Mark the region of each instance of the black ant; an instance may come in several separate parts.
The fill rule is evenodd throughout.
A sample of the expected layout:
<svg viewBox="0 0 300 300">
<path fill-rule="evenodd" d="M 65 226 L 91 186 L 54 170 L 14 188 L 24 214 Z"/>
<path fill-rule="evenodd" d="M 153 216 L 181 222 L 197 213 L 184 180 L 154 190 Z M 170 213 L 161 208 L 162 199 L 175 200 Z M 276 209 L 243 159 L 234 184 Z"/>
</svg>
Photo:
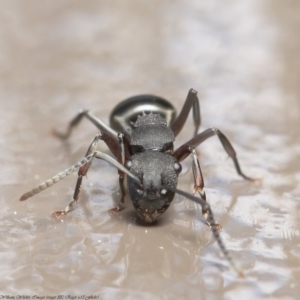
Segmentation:
<svg viewBox="0 0 300 300">
<path fill-rule="evenodd" d="M 64 210 L 54 212 L 53 216 L 57 217 L 67 214 L 78 200 L 82 179 L 87 173 L 93 158 L 103 159 L 118 169 L 121 198 L 118 206 L 109 211 L 114 212 L 120 211 L 123 207 L 125 195 L 126 195 L 124 181 L 125 175 L 127 175 L 127 186 L 130 197 L 139 217 L 149 223 L 156 221 L 169 207 L 176 192 L 201 205 L 203 215 L 207 223 L 212 229 L 213 234 L 226 258 L 238 273 L 242 274 L 233 263 L 219 235 L 220 225 L 215 223 L 214 217 L 210 206 L 206 201 L 206 197 L 204 189 L 204 182 L 200 166 L 196 153 L 195 148 L 210 137 L 217 135 L 224 149 L 233 160 L 237 173 L 245 179 L 252 180 L 242 172 L 237 159 L 235 150 L 224 134 L 216 128 L 210 128 L 199 134 L 197 133 L 201 122 L 199 102 L 196 90 L 190 89 L 180 114 L 176 117 L 175 109 L 166 99 L 151 95 L 143 95 L 131 97 L 117 105 L 110 115 L 110 126 L 108 126 L 88 111 L 82 111 L 71 121 L 65 134 L 54 131 L 55 135 L 63 139 L 67 139 L 76 125 L 84 118 L 88 119 L 100 130 L 89 147 L 83 160 L 23 195 L 19 200 L 23 201 L 49 187 L 60 180 L 78 170 L 78 176 L 73 199 Z M 198 192 L 200 197 L 196 197 L 177 189 L 178 176 L 181 171 L 180 162 L 185 159 L 188 155 L 192 155 L 192 166 L 194 178 L 194 193 Z M 173 142 L 185 123 L 191 108 L 193 111 L 194 129 L 194 137 L 174 151 Z M 97 150 L 97 144 L 100 139 L 104 141 L 116 159 Z"/>
</svg>

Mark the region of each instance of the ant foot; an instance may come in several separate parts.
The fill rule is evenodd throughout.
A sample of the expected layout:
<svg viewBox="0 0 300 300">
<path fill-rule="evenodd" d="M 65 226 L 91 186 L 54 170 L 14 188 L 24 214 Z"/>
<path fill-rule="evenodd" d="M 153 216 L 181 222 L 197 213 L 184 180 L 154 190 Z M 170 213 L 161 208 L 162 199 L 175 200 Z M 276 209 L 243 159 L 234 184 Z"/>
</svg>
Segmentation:
<svg viewBox="0 0 300 300">
<path fill-rule="evenodd" d="M 66 215 L 66 212 L 64 211 L 56 211 L 52 213 L 53 214 L 51 215 L 57 219 L 61 216 Z"/>
<path fill-rule="evenodd" d="M 119 205 L 115 207 L 110 209 L 109 212 L 109 213 L 114 214 L 124 209 L 124 206 L 120 204 L 121 205 Z"/>
</svg>

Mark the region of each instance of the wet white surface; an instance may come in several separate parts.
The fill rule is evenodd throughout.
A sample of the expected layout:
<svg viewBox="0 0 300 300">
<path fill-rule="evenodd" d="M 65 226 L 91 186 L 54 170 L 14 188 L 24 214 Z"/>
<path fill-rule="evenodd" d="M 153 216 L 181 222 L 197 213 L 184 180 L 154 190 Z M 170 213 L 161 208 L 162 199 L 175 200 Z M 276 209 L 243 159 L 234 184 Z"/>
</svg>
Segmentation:
<svg viewBox="0 0 300 300">
<path fill-rule="evenodd" d="M 298 2 L 249 1 L 190 1 L 188 5 L 178 1 L 115 1 L 111 3 L 103 1 L 2 1 L 0 12 L 0 124 L 1 170 L 0 176 L 1 230 L 0 258 L 1 268 L 0 295 L 56 296 L 61 295 L 95 295 L 103 299 L 295 299 L 299 296 L 300 237 L 299 224 L 300 177 L 299 114 L 299 6 Z M 205 179 L 207 197 L 217 219 L 223 225 L 222 238 L 235 261 L 243 270 L 247 278 L 239 278 L 224 259 L 208 227 L 203 224 L 200 208 L 181 196 L 176 196 L 171 207 L 157 224 L 146 226 L 138 220 L 127 198 L 126 210 L 111 216 L 108 211 L 118 199 L 118 179 L 115 169 L 104 162 L 96 161 L 84 181 L 79 203 L 74 211 L 59 221 L 51 217 L 52 211 L 64 208 L 72 198 L 76 177 L 72 176 L 21 204 L 18 200 L 23 193 L 80 160 L 97 131 L 87 120 L 82 122 L 66 144 L 50 136 L 51 128 L 64 129 L 80 108 L 89 109 L 107 123 L 110 111 L 121 100 L 140 93 L 151 93 L 170 99 L 179 111 L 190 87 L 199 91 L 202 115 L 202 130 L 213 126 L 221 129 L 233 143 L 243 170 L 248 175 L 262 180 L 253 183 L 241 180 L 216 137 L 199 146 L 200 161 Z M 190 158 L 184 163 L 179 188 L 192 192 L 193 183 Z M 190 119 L 175 143 L 177 147 L 190 138 L 193 127 Z M 108 153 L 107 148 L 101 144 L 100 149 Z"/>
</svg>

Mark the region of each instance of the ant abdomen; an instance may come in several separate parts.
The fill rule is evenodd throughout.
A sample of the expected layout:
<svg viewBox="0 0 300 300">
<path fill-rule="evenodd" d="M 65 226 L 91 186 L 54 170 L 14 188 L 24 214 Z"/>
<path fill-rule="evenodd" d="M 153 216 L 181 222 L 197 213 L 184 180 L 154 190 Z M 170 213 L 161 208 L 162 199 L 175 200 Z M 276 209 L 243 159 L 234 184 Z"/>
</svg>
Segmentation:
<svg viewBox="0 0 300 300">
<path fill-rule="evenodd" d="M 166 121 L 168 126 L 173 123 L 176 116 L 176 111 L 172 104 L 164 98 L 152 95 L 139 95 L 127 99 L 118 104 L 112 111 L 110 115 L 110 125 L 115 131 L 123 133 L 129 135 L 131 134 L 133 124 L 137 121 L 138 116 L 143 114 L 156 113 L 162 116 Z"/>
</svg>

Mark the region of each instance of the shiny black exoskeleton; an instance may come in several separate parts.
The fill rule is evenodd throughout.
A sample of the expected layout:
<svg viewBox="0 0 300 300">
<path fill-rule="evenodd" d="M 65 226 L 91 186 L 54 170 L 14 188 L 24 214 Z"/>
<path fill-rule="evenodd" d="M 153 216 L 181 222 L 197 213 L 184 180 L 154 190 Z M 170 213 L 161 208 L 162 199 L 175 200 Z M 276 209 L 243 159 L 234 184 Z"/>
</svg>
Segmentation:
<svg viewBox="0 0 300 300">
<path fill-rule="evenodd" d="M 178 175 L 181 169 L 180 165 L 172 155 L 173 149 L 173 143 L 175 139 L 174 134 L 170 127 L 168 126 L 166 121 L 161 115 L 150 113 L 151 114 L 139 116 L 133 126 L 129 141 L 133 154 L 125 164 L 129 171 L 138 177 L 143 185 L 143 189 L 140 188 L 138 183 L 132 178 L 128 177 L 128 189 L 130 197 L 140 217 L 147 222 L 153 222 L 168 208 L 174 196 L 174 192 L 162 188 L 162 184 L 176 189 Z"/>
<path fill-rule="evenodd" d="M 166 99 L 151 95 L 142 95 L 129 98 L 115 107 L 110 116 L 110 127 L 104 123 L 88 111 L 82 111 L 71 121 L 65 134 L 54 132 L 56 136 L 65 139 L 69 137 L 73 129 L 83 118 L 87 118 L 100 130 L 89 147 L 83 160 L 32 190 L 24 194 L 20 200 L 25 200 L 52 185 L 73 172 L 79 170 L 73 199 L 65 209 L 52 213 L 56 217 L 67 214 L 78 200 L 82 179 L 87 173 L 93 158 L 104 159 L 118 169 L 121 196 L 120 205 L 112 209 L 111 212 L 122 210 L 126 193 L 124 182 L 125 174 L 127 178 L 127 184 L 129 195 L 140 218 L 149 223 L 156 221 L 169 207 L 176 193 L 183 195 L 189 199 L 198 203 L 202 206 L 202 212 L 207 224 L 212 227 L 214 235 L 227 259 L 231 261 L 218 233 L 219 225 L 215 223 L 212 211 L 206 200 L 203 177 L 195 148 L 210 137 L 217 135 L 223 147 L 234 163 L 237 173 L 245 179 L 253 180 L 242 173 L 237 159 L 235 150 L 222 132 L 215 128 L 207 129 L 198 135 L 198 130 L 201 122 L 199 102 L 196 90 L 190 89 L 180 114 L 176 117 L 175 109 Z M 200 198 L 177 189 L 178 176 L 181 171 L 180 162 L 189 155 L 192 157 L 192 166 L 194 178 L 194 193 L 198 192 Z M 185 123 L 191 108 L 193 112 L 194 128 L 193 137 L 175 151 L 173 142 Z M 99 140 L 103 140 L 116 158 L 115 159 L 97 150 L 97 144 Z"/>
</svg>

